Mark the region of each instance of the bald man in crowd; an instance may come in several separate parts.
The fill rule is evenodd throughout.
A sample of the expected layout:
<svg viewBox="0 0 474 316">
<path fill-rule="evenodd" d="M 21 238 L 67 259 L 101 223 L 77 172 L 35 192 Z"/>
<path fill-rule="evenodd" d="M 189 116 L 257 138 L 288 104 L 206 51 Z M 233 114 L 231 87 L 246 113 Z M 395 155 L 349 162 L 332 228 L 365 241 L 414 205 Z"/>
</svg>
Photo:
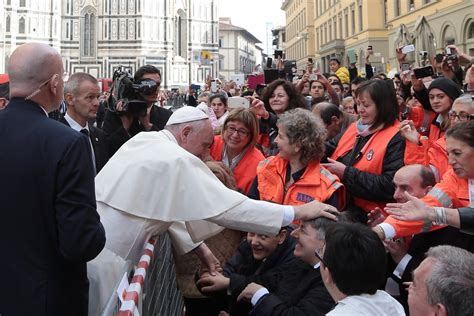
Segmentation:
<svg viewBox="0 0 474 316">
<path fill-rule="evenodd" d="M 0 179 L 1 195 L 0 246 L 3 256 L 0 262 L 0 270 L 4 272 L 0 294 L 0 315 L 87 315 L 88 285 L 86 262 L 94 258 L 105 245 L 105 234 L 96 209 L 94 190 L 94 178 L 90 144 L 85 136 L 58 122 L 48 118 L 48 113 L 58 108 L 63 96 L 63 76 L 64 70 L 61 57 L 56 50 L 46 44 L 28 43 L 18 47 L 11 55 L 8 67 L 10 82 L 10 103 L 6 109 L 0 112 Z"/>
<path fill-rule="evenodd" d="M 451 245 L 462 248 L 472 250 L 474 243 L 472 236 L 459 232 L 459 230 L 453 227 L 445 227 L 445 228 L 431 232 L 414 235 L 413 238 L 402 238 L 395 241 L 389 240 L 385 241 L 385 245 L 390 254 L 388 262 L 387 271 L 389 275 L 387 286 L 387 290 L 393 295 L 400 296 L 399 300 L 408 312 L 408 294 L 403 283 L 412 281 L 413 271 L 418 267 L 425 257 L 425 254 L 430 247 L 441 245 Z M 393 180 L 395 187 L 394 199 L 399 203 L 404 203 L 408 201 L 405 191 L 418 198 L 424 197 L 432 188 L 436 183 L 433 171 L 429 168 L 418 164 L 404 166 L 395 173 Z"/>
</svg>

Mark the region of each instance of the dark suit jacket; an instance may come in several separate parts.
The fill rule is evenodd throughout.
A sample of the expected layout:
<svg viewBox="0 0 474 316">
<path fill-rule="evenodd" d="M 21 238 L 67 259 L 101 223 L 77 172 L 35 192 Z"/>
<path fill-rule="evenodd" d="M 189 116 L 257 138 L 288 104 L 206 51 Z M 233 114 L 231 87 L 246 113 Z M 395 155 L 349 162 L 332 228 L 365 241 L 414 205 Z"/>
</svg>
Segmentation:
<svg viewBox="0 0 474 316">
<path fill-rule="evenodd" d="M 88 284 L 86 262 L 94 258 L 103 249 L 105 242 L 105 233 L 96 209 L 92 163 L 90 156 L 90 146 L 85 136 L 46 116 L 44 112 L 36 103 L 13 97 L 7 109 L 0 111 L 0 247 L 2 254 L 0 269 L 3 273 L 0 291 L 0 315 L 87 315 L 88 305 Z"/>
<path fill-rule="evenodd" d="M 396 277 L 392 277 L 395 281 L 399 282 L 400 300 L 406 311 L 408 311 L 408 301 L 407 303 L 408 293 L 407 288 L 403 284 L 403 282 L 412 282 L 412 273 L 421 263 L 425 259 L 425 255 L 429 248 L 440 245 L 449 245 L 465 249 L 474 253 L 474 236 L 462 233 L 456 228 L 448 226 L 444 228 L 430 232 L 414 235 L 408 250 L 408 254 L 412 256 L 402 275 L 402 279 L 400 280 Z M 397 265 L 388 253 L 388 262 L 387 273 L 392 274 Z"/>
<path fill-rule="evenodd" d="M 111 155 L 113 155 L 124 143 L 137 134 L 145 130 L 137 118 L 135 118 L 128 132 L 123 127 L 121 119 L 116 113 L 106 109 L 103 126 L 103 130 L 110 138 Z M 172 113 L 170 110 L 157 106 L 152 106 L 150 113 L 150 121 L 153 125 L 152 131 L 159 131 L 163 129 Z"/>
<path fill-rule="evenodd" d="M 291 266 L 283 267 L 285 272 L 277 274 L 275 279 L 263 278 L 260 283 L 269 289 L 270 293 L 262 297 L 255 306 L 250 315 L 266 315 L 270 316 L 287 315 L 325 315 L 334 307 L 335 303 L 326 289 L 321 276 L 319 268 L 315 269 L 308 264 L 298 260 L 298 262 L 292 264 Z"/>
<path fill-rule="evenodd" d="M 90 138 L 94 151 L 96 167 L 97 174 L 107 162 L 111 156 L 110 153 L 110 147 L 109 140 L 107 136 L 104 131 L 93 126 L 89 125 L 90 134 Z M 70 126 L 63 116 L 58 120 L 62 123 L 68 126 Z"/>
</svg>

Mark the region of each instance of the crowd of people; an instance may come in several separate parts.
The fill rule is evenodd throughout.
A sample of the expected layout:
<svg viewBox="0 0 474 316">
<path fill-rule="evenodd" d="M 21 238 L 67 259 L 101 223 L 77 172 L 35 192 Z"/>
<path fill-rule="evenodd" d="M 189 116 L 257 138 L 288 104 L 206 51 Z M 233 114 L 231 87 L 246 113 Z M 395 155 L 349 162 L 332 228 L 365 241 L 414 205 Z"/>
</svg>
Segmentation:
<svg viewBox="0 0 474 316">
<path fill-rule="evenodd" d="M 139 93 L 143 107 L 110 97 L 104 102 L 97 79 L 86 73 L 74 73 L 64 82 L 61 55 L 45 44 L 30 43 L 19 46 L 9 60 L 8 75 L 0 78 L 0 202 L 2 206 L 1 245 L 7 259 L 0 262 L 7 286 L 0 289 L 0 315 L 95 315 L 101 312 L 118 279 L 124 259 L 137 263 L 147 239 L 168 231 L 172 241 L 178 280 L 188 315 L 474 315 L 474 74 L 473 59 L 453 45 L 448 46 L 457 57 L 432 58 L 433 76 L 418 79 L 412 70 L 401 70 L 406 56 L 397 48 L 400 71 L 393 78 L 373 73 L 368 52 L 363 76 L 353 63 L 345 67 L 336 57 L 329 62 L 330 73 L 322 73 L 309 61 L 304 73 L 290 82 L 285 74 L 259 90 L 229 82 L 214 90 L 209 81 L 198 94 L 191 90 L 182 100 L 189 105 L 172 110 L 163 107 L 167 97 L 160 89 L 162 73 L 152 65 L 144 65 L 135 72 L 133 82 L 147 87 Z M 228 98 L 236 96 L 244 97 L 248 105 L 236 107 Z M 64 110 L 56 120 L 47 116 L 64 104 Z M 107 103 L 99 117 L 101 104 Z"/>
</svg>

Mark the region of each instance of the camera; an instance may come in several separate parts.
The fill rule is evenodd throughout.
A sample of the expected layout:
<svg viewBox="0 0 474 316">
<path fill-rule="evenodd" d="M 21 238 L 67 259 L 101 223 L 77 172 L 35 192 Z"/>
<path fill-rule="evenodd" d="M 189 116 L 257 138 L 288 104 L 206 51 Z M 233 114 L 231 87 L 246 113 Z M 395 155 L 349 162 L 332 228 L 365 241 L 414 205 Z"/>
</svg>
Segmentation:
<svg viewBox="0 0 474 316">
<path fill-rule="evenodd" d="M 427 57 L 428 56 L 428 52 L 426 51 L 419 51 L 419 55 L 422 57 Z"/>
<path fill-rule="evenodd" d="M 433 76 L 434 74 L 434 72 L 432 66 L 428 66 L 421 68 L 417 68 L 413 70 L 415 75 L 417 79 L 425 78 L 426 77 Z"/>
<path fill-rule="evenodd" d="M 457 61 L 457 56 L 450 47 L 446 47 L 445 50 L 445 51 L 447 58 L 448 61 Z"/>
<path fill-rule="evenodd" d="M 129 114 L 135 117 L 145 116 L 147 112 L 147 103 L 142 96 L 154 95 L 158 89 L 158 85 L 154 80 L 148 79 L 143 79 L 135 82 L 133 77 L 124 67 L 120 66 L 115 71 L 113 75 L 113 83 L 112 83 L 110 96 L 108 100 L 109 109 L 120 115 L 123 114 Z M 122 110 L 118 112 L 116 106 L 120 100 L 122 103 Z"/>
</svg>

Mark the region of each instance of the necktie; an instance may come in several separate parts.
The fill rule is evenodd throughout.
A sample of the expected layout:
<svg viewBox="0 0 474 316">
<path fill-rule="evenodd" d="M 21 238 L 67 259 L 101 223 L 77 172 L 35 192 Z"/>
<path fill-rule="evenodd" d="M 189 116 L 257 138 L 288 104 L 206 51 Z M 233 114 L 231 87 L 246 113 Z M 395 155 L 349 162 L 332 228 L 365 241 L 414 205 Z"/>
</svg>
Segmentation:
<svg viewBox="0 0 474 316">
<path fill-rule="evenodd" d="M 96 174 L 95 158 L 94 150 L 92 144 L 92 143 L 89 137 L 89 130 L 85 128 L 83 129 L 81 129 L 80 132 L 86 136 L 88 138 L 91 149 L 92 157 L 91 155 L 92 161 L 92 162 L 94 170 L 94 174 Z"/>
</svg>

